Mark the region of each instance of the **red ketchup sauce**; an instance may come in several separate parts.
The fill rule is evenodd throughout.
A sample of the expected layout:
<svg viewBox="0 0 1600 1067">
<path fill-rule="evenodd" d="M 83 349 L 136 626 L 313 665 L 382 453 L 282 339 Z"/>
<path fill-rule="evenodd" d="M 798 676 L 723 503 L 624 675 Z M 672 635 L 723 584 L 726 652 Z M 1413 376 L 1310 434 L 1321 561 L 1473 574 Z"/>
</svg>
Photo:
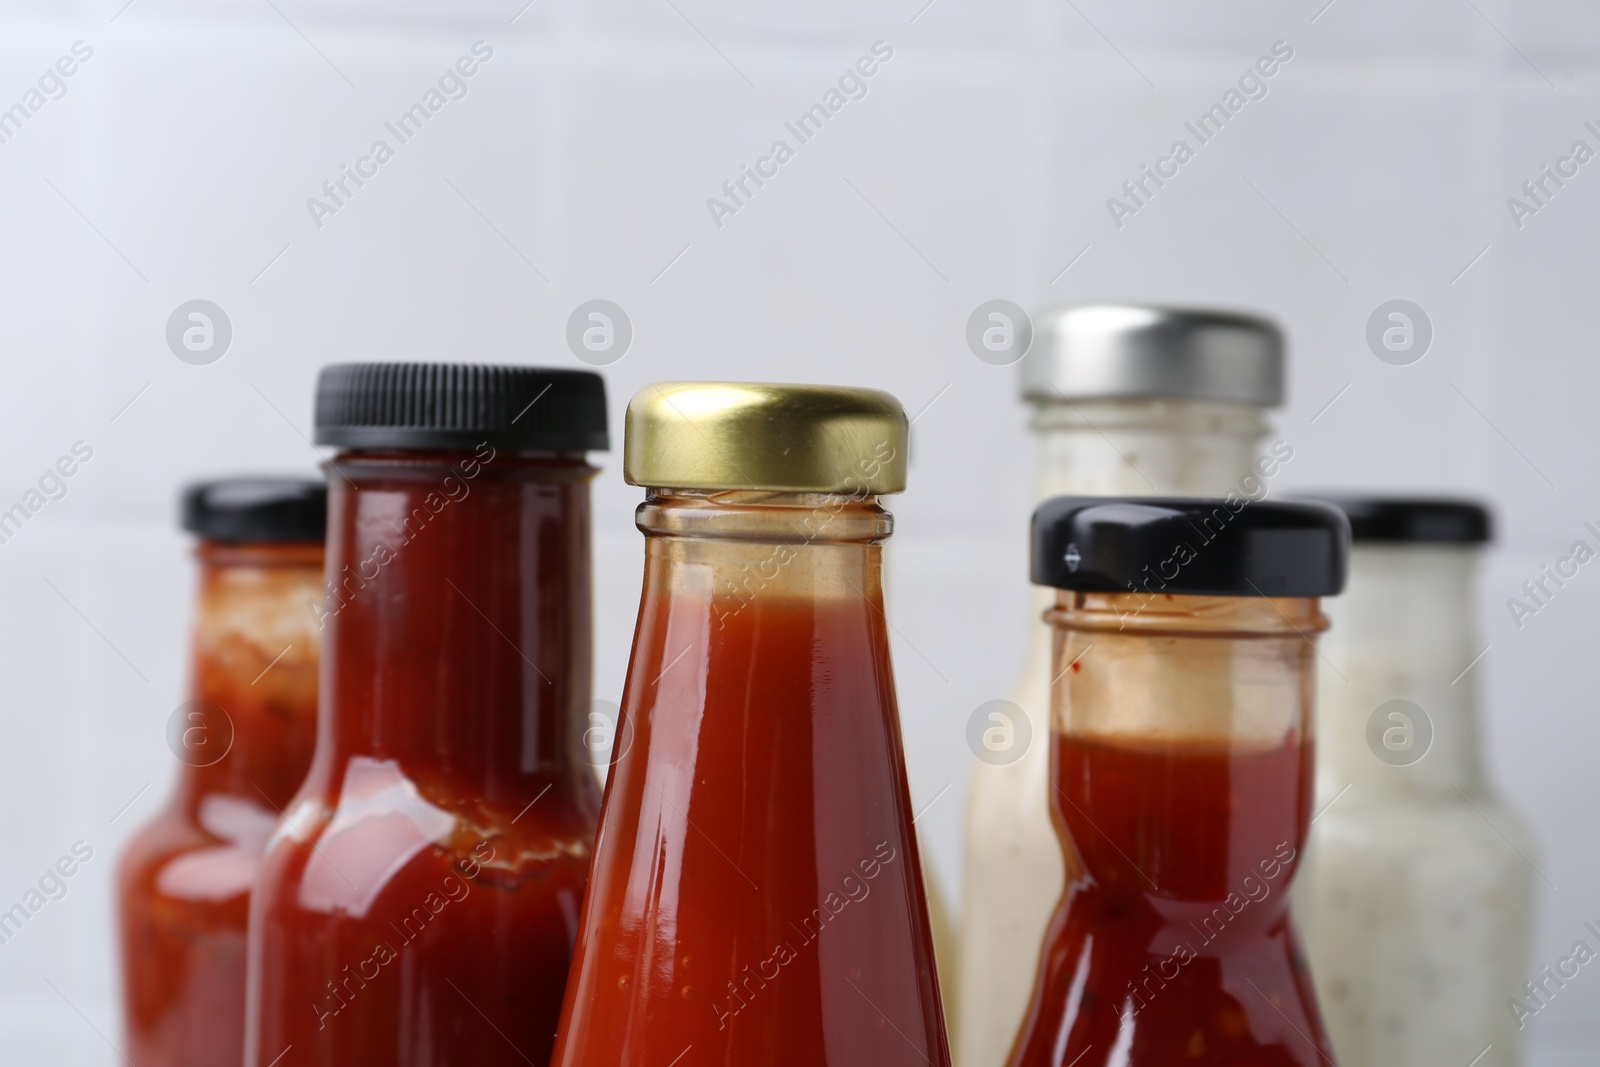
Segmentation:
<svg viewBox="0 0 1600 1067">
<path fill-rule="evenodd" d="M 862 593 L 812 599 L 766 588 L 745 599 L 712 592 L 709 570 L 668 562 L 653 538 L 623 709 L 630 728 L 617 742 L 593 873 L 555 1061 L 563 1067 L 739 1065 L 859 1065 L 919 1067 L 948 1065 L 926 908 L 913 833 L 886 632 L 876 575 L 862 566 L 850 578 Z M 793 553 L 819 551 L 778 546 L 779 567 L 798 566 Z M 853 545 L 833 551 L 880 551 Z"/>
<path fill-rule="evenodd" d="M 331 465 L 322 727 L 312 771 L 264 857 L 251 919 L 247 1063 L 251 1066 L 522 1067 L 548 1063 L 577 924 L 600 797 L 577 727 L 590 693 L 589 467 L 579 455 L 516 453 L 485 446 L 473 452 L 344 452 Z"/>
<path fill-rule="evenodd" d="M 170 805 L 132 839 L 119 862 L 117 889 L 127 1058 L 141 1067 L 238 1067 L 243 1057 L 247 918 L 255 864 L 276 822 L 304 778 L 311 761 L 316 728 L 318 640 L 305 602 L 321 594 L 322 544 L 231 545 L 202 540 L 197 551 L 201 572 L 190 691 L 194 718 L 185 717 L 178 735 L 183 766 Z"/>
<path fill-rule="evenodd" d="M 1214 743 L 1109 742 L 1056 733 L 1053 754 L 1053 813 L 1058 826 L 1082 862 L 1047 933 L 1038 992 L 1010 1062 L 1013 1067 L 1192 1064 L 1196 1067 L 1307 1067 L 1333 1063 L 1296 933 L 1290 924 L 1288 891 L 1306 834 L 1312 801 L 1312 746 L 1293 734 L 1279 748 L 1249 749 Z"/>
</svg>

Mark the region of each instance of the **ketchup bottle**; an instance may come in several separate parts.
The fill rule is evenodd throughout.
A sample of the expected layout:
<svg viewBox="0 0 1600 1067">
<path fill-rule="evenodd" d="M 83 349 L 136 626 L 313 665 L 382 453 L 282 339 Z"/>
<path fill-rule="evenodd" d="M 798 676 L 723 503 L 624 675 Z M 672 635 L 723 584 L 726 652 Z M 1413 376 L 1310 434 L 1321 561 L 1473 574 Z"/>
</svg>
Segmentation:
<svg viewBox="0 0 1600 1067">
<path fill-rule="evenodd" d="M 949 1065 L 901 742 L 882 596 L 882 545 L 892 526 L 877 497 L 904 489 L 907 421 L 893 396 L 865 389 L 729 383 L 668 383 L 646 387 L 628 408 L 625 474 L 629 483 L 650 487 L 636 520 L 646 537 L 643 593 L 596 853 L 554 1059 L 562 1067 L 691 1067 L 696 1064 L 919 1067 Z"/>
<path fill-rule="evenodd" d="M 277 820 L 308 772 L 316 730 L 319 635 L 306 603 L 320 595 L 327 492 L 320 480 L 240 478 L 201 483 L 184 492 L 181 508 L 182 527 L 198 536 L 199 588 L 193 643 L 190 699 L 169 718 L 168 741 L 182 764 L 174 794 L 165 810 L 136 834 L 120 858 L 117 880 L 127 1058 L 143 1067 L 239 1067 L 243 1057 L 247 916 L 255 864 Z"/>
<path fill-rule="evenodd" d="M 1036 502 L 1062 495 L 1219 495 L 1230 491 L 1260 497 L 1294 449 L 1282 439 L 1262 448 L 1271 428 L 1265 410 L 1283 403 L 1286 341 L 1278 325 L 1266 318 L 1213 309 L 1093 304 L 1057 307 L 1033 314 L 1033 342 L 1018 365 L 1022 396 L 1030 408 L 1030 426 L 1037 438 Z M 1052 591 L 1037 588 L 1028 605 L 1027 652 L 1009 713 L 990 713 L 984 752 L 973 762 L 964 822 L 959 992 L 950 1031 L 955 1058 L 965 1067 L 1001 1067 L 1017 1033 L 1032 985 L 1039 944 L 1065 885 L 1062 854 L 1050 813 L 1048 724 L 1051 669 L 1050 629 L 1039 623 Z"/>
<path fill-rule="evenodd" d="M 316 440 L 341 449 L 329 464 L 330 495 L 326 596 L 316 609 L 324 631 L 322 720 L 312 770 L 264 855 L 251 916 L 246 1063 L 251 1067 L 521 1067 L 548 1064 L 599 808 L 599 791 L 582 745 L 580 717 L 591 693 L 590 479 L 584 452 L 607 445 L 603 382 L 592 373 L 489 366 L 371 364 L 328 367 L 318 382 Z"/>
<path fill-rule="evenodd" d="M 1052 808 L 1072 876 L 1045 938 L 1034 993 L 1010 1059 L 1011 1067 L 1310 1067 L 1334 1063 L 1309 974 L 1289 912 L 1290 891 L 1312 815 L 1315 634 L 1326 626 L 1317 598 L 1340 592 L 1351 534 L 1343 513 L 1321 504 L 1252 503 L 1236 493 L 1223 500 L 1057 497 L 1034 513 L 1032 579 L 1059 591 L 1048 617 L 1054 631 Z"/>
</svg>

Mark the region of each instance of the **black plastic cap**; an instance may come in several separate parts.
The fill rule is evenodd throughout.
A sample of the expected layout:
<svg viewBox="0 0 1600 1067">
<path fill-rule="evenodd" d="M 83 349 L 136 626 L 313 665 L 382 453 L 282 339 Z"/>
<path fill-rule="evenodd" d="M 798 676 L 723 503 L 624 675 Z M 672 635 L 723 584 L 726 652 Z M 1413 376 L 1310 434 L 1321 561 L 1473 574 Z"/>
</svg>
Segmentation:
<svg viewBox="0 0 1600 1067">
<path fill-rule="evenodd" d="M 1369 497 L 1349 494 L 1307 494 L 1308 498 L 1327 503 L 1342 510 L 1349 520 L 1354 542 L 1460 545 L 1486 544 L 1492 538 L 1492 515 L 1486 506 L 1470 500 L 1439 498 Z"/>
<path fill-rule="evenodd" d="M 183 490 L 180 500 L 180 521 L 182 528 L 208 540 L 236 544 L 323 543 L 326 534 L 327 490 L 324 481 L 306 478 L 240 477 L 196 483 Z"/>
<path fill-rule="evenodd" d="M 1031 578 L 1035 584 L 1088 592 L 1126 593 L 1130 592 L 1228 596 L 1318 597 L 1338 594 L 1345 584 L 1350 540 L 1350 527 L 1342 512 L 1325 504 L 1182 498 L 1059 497 L 1045 502 L 1033 513 Z"/>
<path fill-rule="evenodd" d="M 330 365 L 322 370 L 317 386 L 314 435 L 317 444 L 364 449 L 473 449 L 483 443 L 508 451 L 579 452 L 609 448 L 604 380 L 593 372 L 527 367 L 458 364 L 366 363 Z"/>
</svg>

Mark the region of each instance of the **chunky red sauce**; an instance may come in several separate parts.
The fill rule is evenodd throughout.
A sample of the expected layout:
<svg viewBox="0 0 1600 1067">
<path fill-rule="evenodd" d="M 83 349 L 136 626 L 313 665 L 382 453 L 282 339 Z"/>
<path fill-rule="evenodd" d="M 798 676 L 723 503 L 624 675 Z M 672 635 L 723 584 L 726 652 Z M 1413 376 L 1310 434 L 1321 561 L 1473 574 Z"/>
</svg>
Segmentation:
<svg viewBox="0 0 1600 1067">
<path fill-rule="evenodd" d="M 203 542 L 198 553 L 202 567 L 190 696 L 223 711 L 201 713 L 180 735 L 188 742 L 175 796 L 165 811 L 136 835 L 120 860 L 118 879 L 127 1058 L 143 1067 L 238 1067 L 243 1057 L 247 915 L 254 867 L 283 806 L 287 805 L 310 765 L 316 725 L 318 640 L 303 603 L 321 589 L 322 545 L 229 546 Z"/>
<path fill-rule="evenodd" d="M 696 1067 L 702 1065 L 946 1067 L 948 1061 L 904 768 L 884 620 L 876 598 L 804 599 L 764 590 L 751 597 L 712 597 L 692 565 L 682 567 L 672 593 L 660 573 L 648 575 L 623 707 L 634 734 L 619 741 L 555 1063 L 567 1067 Z"/>
<path fill-rule="evenodd" d="M 476 453 L 348 453 L 336 459 L 330 481 L 330 529 L 323 688 L 324 723 L 311 773 L 264 857 L 252 919 L 247 1063 L 251 1066 L 496 1067 L 547 1064 L 576 930 L 600 796 L 579 733 L 591 672 L 588 468 L 579 458 L 518 456 L 485 448 Z"/>
<path fill-rule="evenodd" d="M 1013 1067 L 1171 1067 L 1309 1067 L 1333 1062 L 1299 944 L 1289 918 L 1289 889 L 1310 817 L 1313 748 L 1292 735 L 1282 747 L 1263 750 L 1180 744 L 1129 747 L 1057 734 L 1053 769 L 1055 818 L 1082 862 L 1049 929 L 1034 1000 L 1010 1062 Z"/>
</svg>

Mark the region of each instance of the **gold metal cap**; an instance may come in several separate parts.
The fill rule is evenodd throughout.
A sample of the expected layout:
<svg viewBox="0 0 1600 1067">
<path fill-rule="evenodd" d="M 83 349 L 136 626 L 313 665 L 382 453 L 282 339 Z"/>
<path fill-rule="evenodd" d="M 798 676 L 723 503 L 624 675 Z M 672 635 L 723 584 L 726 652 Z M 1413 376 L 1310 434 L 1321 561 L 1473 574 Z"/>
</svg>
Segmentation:
<svg viewBox="0 0 1600 1067">
<path fill-rule="evenodd" d="M 673 489 L 748 490 L 874 494 L 898 493 L 905 489 L 908 421 L 899 401 L 888 393 L 872 389 L 790 384 L 723 382 L 665 382 L 648 385 L 631 399 L 625 419 L 624 478 L 630 484 Z"/>
</svg>

